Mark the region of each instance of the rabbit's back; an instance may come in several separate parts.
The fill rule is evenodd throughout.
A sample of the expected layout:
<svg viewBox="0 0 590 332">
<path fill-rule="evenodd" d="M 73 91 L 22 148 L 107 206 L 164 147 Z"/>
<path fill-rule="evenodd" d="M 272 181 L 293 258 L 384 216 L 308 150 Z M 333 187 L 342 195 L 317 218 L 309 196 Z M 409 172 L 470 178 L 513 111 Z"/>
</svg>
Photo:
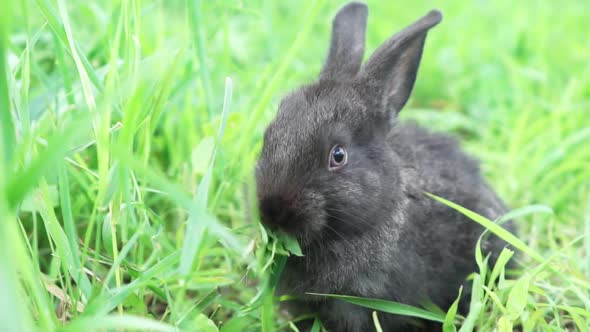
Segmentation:
<svg viewBox="0 0 590 332">
<path fill-rule="evenodd" d="M 422 279 L 425 284 L 423 291 L 436 303 L 444 307 L 448 306 L 468 273 L 477 270 L 474 257 L 476 243 L 485 228 L 453 209 L 426 196 L 425 192 L 431 193 L 456 203 L 493 221 L 503 215 L 507 210 L 504 204 L 489 186 L 481 175 L 477 161 L 463 152 L 458 143 L 453 137 L 444 134 L 431 132 L 412 123 L 396 125 L 389 139 L 392 148 L 400 158 L 400 174 L 408 202 L 405 206 L 406 224 L 400 238 L 403 242 L 404 252 L 412 254 L 415 264 L 419 265 L 424 274 Z M 484 254 L 491 253 L 490 261 L 492 265 L 505 243 L 495 236 L 488 236 L 481 242 Z M 511 230 L 514 226 L 510 222 L 503 226 Z M 452 284 L 456 289 L 448 289 Z"/>
<path fill-rule="evenodd" d="M 442 133 L 432 132 L 417 125 L 412 122 L 398 124 L 392 131 L 389 137 L 390 146 L 400 158 L 400 169 L 402 180 L 405 186 L 406 195 L 411 198 L 424 196 L 423 192 L 428 192 L 445 198 L 474 211 L 492 220 L 507 212 L 504 204 L 488 185 L 481 174 L 478 162 L 462 150 L 457 140 L 453 137 Z M 434 206 L 443 206 L 442 204 L 433 202 Z"/>
</svg>

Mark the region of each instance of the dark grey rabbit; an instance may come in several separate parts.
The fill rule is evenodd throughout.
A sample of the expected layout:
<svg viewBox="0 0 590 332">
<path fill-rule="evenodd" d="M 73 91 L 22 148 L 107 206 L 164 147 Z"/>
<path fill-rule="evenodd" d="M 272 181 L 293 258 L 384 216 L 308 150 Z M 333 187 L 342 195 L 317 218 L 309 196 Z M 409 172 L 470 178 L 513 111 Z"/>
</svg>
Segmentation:
<svg viewBox="0 0 590 332">
<path fill-rule="evenodd" d="M 398 123 L 397 114 L 407 102 L 415 81 L 427 31 L 441 21 L 441 12 L 432 11 L 389 39 L 361 66 L 364 50 L 367 6 L 353 1 L 341 8 L 334 19 L 329 54 L 317 82 L 300 88 L 283 99 L 276 117 L 265 132 L 263 149 L 256 170 L 258 196 L 262 222 L 267 226 L 294 236 L 300 243 L 304 257 L 289 257 L 280 281 L 278 292 L 299 295 L 301 299 L 290 304 L 293 315 L 309 312 L 318 314 L 329 331 L 374 331 L 370 310 L 340 301 L 306 294 L 310 292 L 339 294 L 391 300 L 418 306 L 425 301 L 431 301 L 445 310 L 449 307 L 469 273 L 476 270 L 474 255 L 476 242 L 484 230 L 474 222 L 424 194 L 429 191 L 493 219 L 506 212 L 505 206 L 483 179 L 476 162 L 461 151 L 455 139 L 445 135 L 432 133 L 415 125 Z M 384 331 L 441 328 L 396 315 L 379 314 Z M 505 244 L 496 237 L 487 236 L 481 247 L 494 258 Z"/>
</svg>

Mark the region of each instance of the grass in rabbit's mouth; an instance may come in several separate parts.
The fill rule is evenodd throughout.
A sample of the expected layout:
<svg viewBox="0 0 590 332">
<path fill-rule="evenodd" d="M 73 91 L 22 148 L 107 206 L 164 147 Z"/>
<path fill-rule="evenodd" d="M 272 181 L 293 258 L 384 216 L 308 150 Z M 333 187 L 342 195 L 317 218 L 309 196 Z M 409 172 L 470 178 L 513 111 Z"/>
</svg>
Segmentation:
<svg viewBox="0 0 590 332">
<path fill-rule="evenodd" d="M 281 94 L 316 77 L 328 43 L 331 16 L 339 5 L 336 0 L 274 1 L 113 1 L 17 0 L 0 4 L 0 290 L 0 326 L 7 331 L 153 330 L 264 331 L 293 326 L 281 316 L 272 293 L 287 251 L 298 251 L 294 242 L 279 241 L 258 225 L 252 174 L 264 127 L 272 117 Z M 590 74 L 587 43 L 590 1 L 561 2 L 467 1 L 452 0 L 440 5 L 446 19 L 429 36 L 413 98 L 401 116 L 461 137 L 464 147 L 480 159 L 486 178 L 514 210 L 522 252 L 514 256 L 522 268 L 509 274 L 502 266 L 513 254 L 506 250 L 498 267 L 485 269 L 481 255 L 476 258 L 482 269 L 474 274 L 470 313 L 466 317 L 429 310 L 445 321 L 445 331 L 510 331 L 514 328 L 525 331 L 589 330 L 590 320 Z M 427 12 L 431 5 L 377 0 L 369 2 L 371 20 L 367 39 L 369 52 L 398 28 Z M 390 303 L 353 299 L 377 310 L 410 310 L 409 315 L 427 314 Z"/>
</svg>

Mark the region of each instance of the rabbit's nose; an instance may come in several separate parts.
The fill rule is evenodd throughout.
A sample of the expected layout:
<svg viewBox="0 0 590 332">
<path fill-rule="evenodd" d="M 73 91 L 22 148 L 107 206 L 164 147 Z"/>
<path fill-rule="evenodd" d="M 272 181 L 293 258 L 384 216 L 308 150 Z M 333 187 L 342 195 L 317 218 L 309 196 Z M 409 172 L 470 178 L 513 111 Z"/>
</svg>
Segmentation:
<svg viewBox="0 0 590 332">
<path fill-rule="evenodd" d="M 289 222 L 293 220 L 296 216 L 295 212 L 293 211 L 290 202 L 282 196 L 275 195 L 277 196 L 271 196 L 264 198 L 260 201 L 260 209 L 262 222 L 270 226 L 274 226 L 283 227 L 288 226 Z"/>
</svg>

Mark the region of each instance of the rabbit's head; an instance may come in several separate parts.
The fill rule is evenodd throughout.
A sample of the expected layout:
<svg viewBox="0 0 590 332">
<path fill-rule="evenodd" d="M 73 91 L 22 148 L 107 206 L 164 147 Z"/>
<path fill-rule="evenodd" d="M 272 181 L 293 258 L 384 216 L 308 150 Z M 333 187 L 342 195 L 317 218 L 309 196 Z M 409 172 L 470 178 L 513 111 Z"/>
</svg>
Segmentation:
<svg viewBox="0 0 590 332">
<path fill-rule="evenodd" d="M 353 2 L 342 7 L 334 18 L 329 53 L 317 82 L 294 91 L 281 101 L 277 116 L 265 131 L 263 148 L 256 168 L 257 188 L 261 218 L 264 224 L 295 236 L 302 245 L 359 234 L 374 227 L 383 220 L 391 217 L 403 197 L 399 174 L 399 161 L 386 139 L 395 121 L 396 116 L 408 99 L 414 84 L 427 32 L 442 19 L 439 11 L 432 11 L 388 40 L 361 66 L 364 51 L 367 8 L 365 4 Z"/>
</svg>

